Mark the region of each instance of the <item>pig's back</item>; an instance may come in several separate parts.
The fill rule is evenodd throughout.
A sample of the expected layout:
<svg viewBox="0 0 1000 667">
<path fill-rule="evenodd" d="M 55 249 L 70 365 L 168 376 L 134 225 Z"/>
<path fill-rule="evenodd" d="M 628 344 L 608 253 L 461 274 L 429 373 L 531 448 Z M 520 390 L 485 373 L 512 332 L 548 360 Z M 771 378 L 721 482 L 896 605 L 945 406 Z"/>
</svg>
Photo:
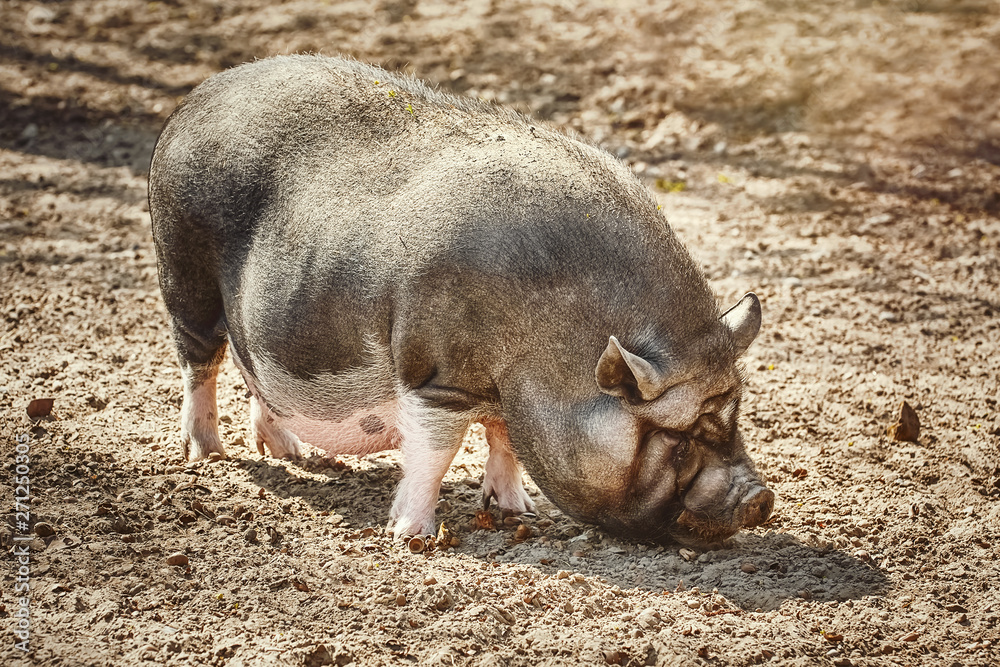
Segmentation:
<svg viewBox="0 0 1000 667">
<path fill-rule="evenodd" d="M 178 208 L 213 234 L 228 314 L 239 312 L 241 321 L 230 328 L 236 349 L 248 338 L 264 341 L 296 339 L 298 345 L 273 351 L 285 368 L 305 373 L 322 357 L 330 370 L 330 332 L 351 332 L 354 343 L 337 350 L 338 366 L 349 367 L 364 359 L 363 335 L 389 346 L 388 332 L 433 326 L 448 335 L 445 308 L 461 318 L 470 341 L 477 324 L 483 332 L 510 325 L 512 315 L 524 330 L 568 328 L 572 323 L 537 312 L 525 314 L 526 301 L 555 290 L 577 292 L 578 317 L 602 320 L 593 329 L 636 327 L 644 313 L 678 312 L 672 291 L 662 286 L 686 282 L 708 292 L 704 281 L 659 214 L 650 195 L 626 167 L 605 152 L 489 104 L 436 92 L 419 82 L 352 61 L 312 56 L 290 56 L 260 61 L 219 74 L 195 89 L 169 120 L 156 149 L 151 170 L 151 198 L 174 197 Z M 620 296 L 643 294 L 642 305 Z"/>
<path fill-rule="evenodd" d="M 196 88 L 170 118 L 158 142 L 151 171 L 156 176 L 150 197 L 174 195 L 181 207 L 189 204 L 191 217 L 220 232 L 219 241 L 257 235 L 263 227 L 280 228 L 290 241 L 306 236 L 313 244 L 324 238 L 336 246 L 364 229 L 366 244 L 384 253 L 405 245 L 411 262 L 426 243 L 436 247 L 450 238 L 454 227 L 486 220 L 498 221 L 521 214 L 522 203 L 543 204 L 566 197 L 566 204 L 588 208 L 601 201 L 620 210 L 628 197 L 651 201 L 643 188 L 610 155 L 493 105 L 434 91 L 419 81 L 350 60 L 312 56 L 286 56 L 259 61 L 222 72 Z"/>
</svg>

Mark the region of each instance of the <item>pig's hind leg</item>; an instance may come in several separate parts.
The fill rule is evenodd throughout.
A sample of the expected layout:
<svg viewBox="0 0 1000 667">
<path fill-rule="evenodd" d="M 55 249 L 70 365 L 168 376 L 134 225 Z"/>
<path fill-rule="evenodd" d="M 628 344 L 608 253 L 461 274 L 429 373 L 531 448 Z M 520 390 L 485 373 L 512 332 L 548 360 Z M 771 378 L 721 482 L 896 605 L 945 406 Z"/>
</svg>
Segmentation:
<svg viewBox="0 0 1000 667">
<path fill-rule="evenodd" d="M 226 454 L 219 436 L 217 422 L 216 380 L 217 366 L 211 369 L 195 369 L 190 366 L 182 367 L 184 386 L 184 395 L 181 414 L 181 438 L 185 458 L 191 462 L 207 458 L 215 452 L 225 459 Z"/>
<path fill-rule="evenodd" d="M 434 514 L 442 481 L 472 420 L 468 415 L 443 408 L 433 407 L 412 394 L 406 394 L 399 399 L 396 426 L 401 436 L 400 448 L 403 455 L 403 478 L 399 483 L 390 514 L 390 526 L 395 537 L 435 533 Z"/>
<path fill-rule="evenodd" d="M 258 399 L 256 395 L 252 395 L 250 401 L 251 426 L 259 454 L 264 454 L 264 446 L 266 445 L 272 456 L 276 458 L 298 459 L 302 458 L 302 443 L 296 435 L 287 429 L 279 425 L 264 403 Z"/>
<path fill-rule="evenodd" d="M 185 261 L 176 255 L 166 254 L 160 257 L 160 282 L 164 301 L 171 318 L 172 332 L 182 372 L 184 393 L 181 415 L 181 439 L 185 457 L 189 462 L 207 458 L 212 454 L 227 456 L 219 438 L 217 420 L 216 381 L 219 367 L 225 355 L 226 343 L 222 298 L 214 278 L 197 259 Z"/>
<path fill-rule="evenodd" d="M 485 436 L 490 450 L 485 469 L 483 488 L 484 507 L 488 508 L 491 500 L 495 498 L 501 510 L 520 514 L 535 511 L 534 504 L 524 489 L 522 481 L 521 468 L 512 450 L 506 425 L 503 421 L 487 421 L 483 423 L 486 430 Z"/>
</svg>

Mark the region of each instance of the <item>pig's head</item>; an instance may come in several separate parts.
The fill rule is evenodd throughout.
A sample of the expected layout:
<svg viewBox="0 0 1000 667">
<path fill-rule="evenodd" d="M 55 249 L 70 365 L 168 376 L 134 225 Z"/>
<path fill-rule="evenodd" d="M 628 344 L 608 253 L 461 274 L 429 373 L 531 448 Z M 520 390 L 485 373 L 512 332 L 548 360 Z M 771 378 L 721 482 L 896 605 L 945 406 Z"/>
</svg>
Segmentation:
<svg viewBox="0 0 1000 667">
<path fill-rule="evenodd" d="M 764 486 L 747 454 L 737 424 L 743 382 L 737 359 L 757 336 L 762 318 L 758 297 L 749 294 L 688 345 L 645 357 L 630 351 L 612 335 L 594 370 L 599 391 L 593 399 L 575 402 L 536 416 L 558 425 L 543 436 L 533 439 L 535 445 L 524 459 L 527 470 L 550 499 L 566 513 L 630 538 L 662 540 L 701 546 L 718 543 L 745 527 L 757 526 L 767 520 L 773 507 L 774 494 Z"/>
</svg>

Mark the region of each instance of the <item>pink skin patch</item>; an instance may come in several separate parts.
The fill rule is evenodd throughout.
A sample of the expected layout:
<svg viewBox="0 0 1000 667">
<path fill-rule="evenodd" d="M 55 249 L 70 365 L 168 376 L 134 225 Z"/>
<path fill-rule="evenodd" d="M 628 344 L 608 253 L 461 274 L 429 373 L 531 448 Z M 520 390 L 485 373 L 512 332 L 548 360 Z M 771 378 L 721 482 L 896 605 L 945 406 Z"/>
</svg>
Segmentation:
<svg viewBox="0 0 1000 667">
<path fill-rule="evenodd" d="M 298 415 L 294 415 L 282 421 L 282 425 L 299 436 L 302 440 L 322 449 L 331 455 L 341 454 L 362 456 L 386 450 L 399 448 L 402 436 L 396 426 L 398 414 L 398 400 L 391 400 L 377 406 L 360 410 L 348 417 L 339 421 L 317 420 Z"/>
<path fill-rule="evenodd" d="M 518 513 L 535 512 L 534 504 L 524 489 L 522 481 L 521 469 L 512 449 L 506 424 L 502 421 L 485 421 L 486 437 L 490 450 L 489 456 L 486 464 L 483 485 L 484 504 L 488 504 L 491 498 L 495 498 L 501 509 Z"/>
<path fill-rule="evenodd" d="M 181 435 L 185 458 L 189 461 L 205 460 L 213 451 L 225 458 L 226 454 L 221 442 L 217 428 L 216 378 L 213 376 L 199 385 L 193 387 L 190 370 L 182 369 L 184 377 L 184 395 L 181 413 Z"/>
</svg>

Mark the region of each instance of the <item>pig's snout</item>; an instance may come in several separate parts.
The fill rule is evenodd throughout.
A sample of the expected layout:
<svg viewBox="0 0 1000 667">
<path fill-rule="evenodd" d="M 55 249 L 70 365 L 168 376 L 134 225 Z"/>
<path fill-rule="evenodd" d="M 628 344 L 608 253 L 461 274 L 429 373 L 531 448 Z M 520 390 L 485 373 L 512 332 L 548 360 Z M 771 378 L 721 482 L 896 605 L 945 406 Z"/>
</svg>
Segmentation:
<svg viewBox="0 0 1000 667">
<path fill-rule="evenodd" d="M 775 497 L 773 492 L 765 487 L 758 486 L 750 490 L 739 509 L 739 526 L 745 528 L 752 528 L 760 525 L 767 521 L 773 509 Z"/>
<path fill-rule="evenodd" d="M 680 541 L 705 544 L 717 543 L 735 534 L 739 529 L 759 526 L 768 519 L 773 509 L 775 498 L 774 493 L 759 483 L 752 483 L 748 486 L 732 485 L 726 495 L 726 500 L 718 505 L 697 503 L 688 504 L 678 517 L 676 523 L 681 529 L 680 533 L 675 535 Z"/>
</svg>

